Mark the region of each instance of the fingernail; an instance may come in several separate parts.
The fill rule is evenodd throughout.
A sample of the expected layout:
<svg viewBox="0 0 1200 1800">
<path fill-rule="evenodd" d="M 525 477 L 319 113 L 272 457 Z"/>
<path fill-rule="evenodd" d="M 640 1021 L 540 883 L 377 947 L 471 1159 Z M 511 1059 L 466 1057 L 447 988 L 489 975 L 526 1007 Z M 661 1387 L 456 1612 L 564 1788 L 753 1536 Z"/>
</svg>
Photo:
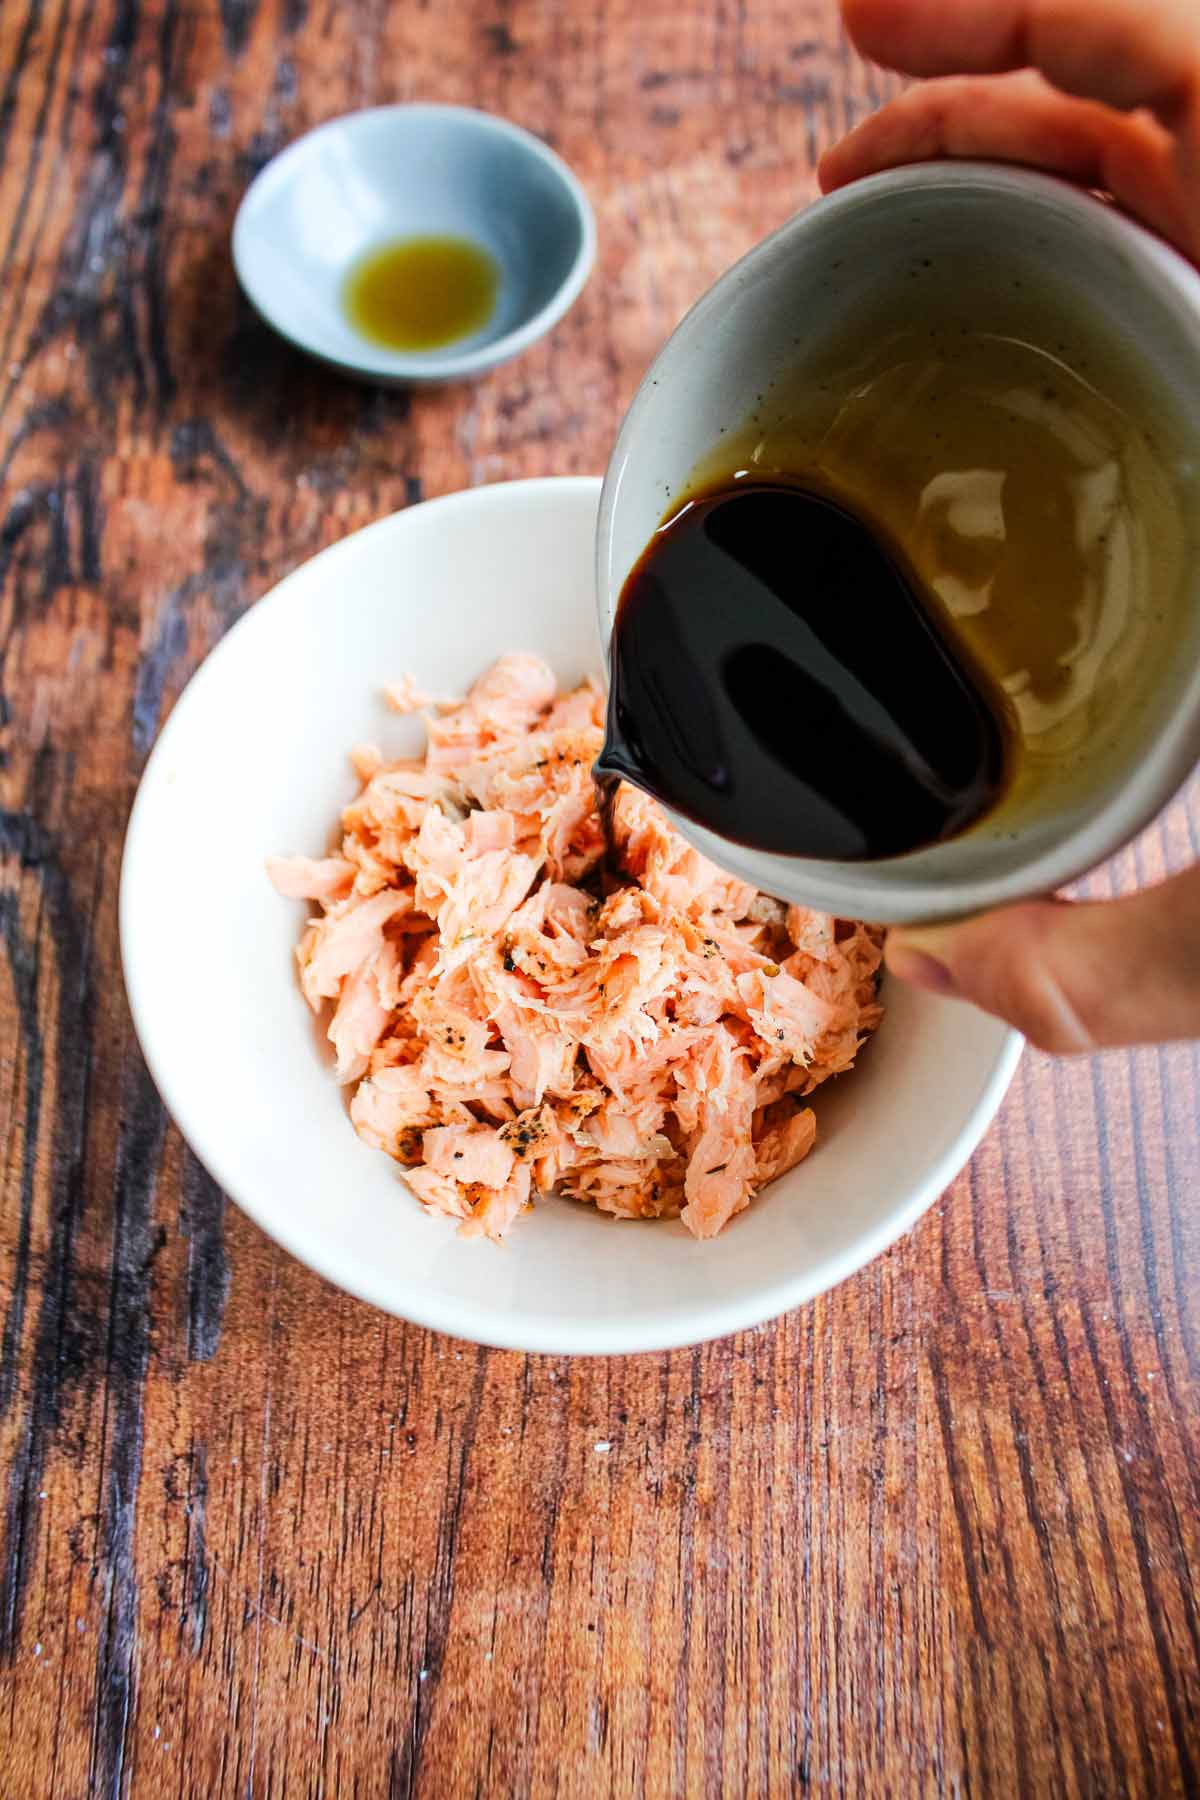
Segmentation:
<svg viewBox="0 0 1200 1800">
<path fill-rule="evenodd" d="M 949 967 L 927 953 L 901 944 L 889 944 L 887 952 L 888 967 L 900 979 L 915 987 L 940 995 L 955 996 L 959 990 Z"/>
</svg>

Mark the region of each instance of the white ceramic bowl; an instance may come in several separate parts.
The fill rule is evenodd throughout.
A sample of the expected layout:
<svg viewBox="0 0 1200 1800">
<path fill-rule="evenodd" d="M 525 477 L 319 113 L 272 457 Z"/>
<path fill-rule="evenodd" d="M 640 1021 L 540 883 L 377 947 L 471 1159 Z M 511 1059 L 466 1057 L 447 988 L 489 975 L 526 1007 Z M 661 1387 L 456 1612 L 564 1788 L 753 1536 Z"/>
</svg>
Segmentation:
<svg viewBox="0 0 1200 1800">
<path fill-rule="evenodd" d="M 279 1243 L 340 1286 L 400 1316 L 465 1338 L 530 1351 L 597 1353 L 647 1350 L 697 1341 L 770 1318 L 846 1277 L 908 1228 L 960 1169 L 991 1120 L 1014 1070 L 1020 1040 L 971 1009 L 889 985 L 886 1021 L 856 1070 L 818 1094 L 819 1144 L 807 1162 L 772 1186 L 714 1242 L 697 1243 L 678 1222 L 620 1223 L 578 1204 L 552 1198 L 517 1223 L 504 1247 L 459 1238 L 451 1222 L 425 1216 L 393 1162 L 356 1140 L 322 1035 L 298 992 L 293 955 L 306 910 L 275 895 L 262 868 L 270 852 L 322 853 L 354 788 L 346 751 L 367 739 L 398 755 L 420 744 L 421 726 L 385 711 L 379 686 L 405 670 L 434 690 L 459 690 L 493 657 L 516 646 L 542 652 L 566 681 L 599 667 L 592 574 L 599 482 L 566 478 L 487 487 L 426 503 L 362 530 L 299 568 L 238 623 L 195 675 L 164 728 L 145 773 L 128 828 L 119 915 L 126 984 L 140 1042 L 156 1084 L 189 1143 L 222 1187 Z"/>
<path fill-rule="evenodd" d="M 798 214 L 731 268 L 693 307 L 652 364 L 624 420 L 606 476 L 598 544 L 600 621 L 606 644 L 625 577 L 699 461 L 757 409 L 769 418 L 772 386 L 802 374 L 849 318 L 868 321 L 890 289 L 905 291 L 916 258 L 927 257 L 967 312 L 994 290 L 1060 288 L 1064 336 L 1080 307 L 1137 352 L 1147 383 L 1148 421 L 1184 470 L 1200 465 L 1200 273 L 1170 247 L 1097 198 L 1049 176 L 1000 165 L 942 162 L 893 171 L 853 184 Z M 1189 773 L 1200 753 L 1200 563 L 1193 556 L 1182 625 L 1165 672 L 1155 670 L 1126 704 L 1131 719 L 1116 756 L 1097 737 L 1045 769 L 1036 812 L 1015 821 L 1001 809 L 956 839 L 882 862 L 844 863 L 765 854 L 730 844 L 681 818 L 674 822 L 702 851 L 771 892 L 833 912 L 905 924 L 970 912 L 1057 888 L 1103 860 L 1147 824 Z M 1175 420 L 1153 402 L 1151 382 L 1173 397 Z M 1200 519 L 1185 522 L 1199 536 Z"/>
<path fill-rule="evenodd" d="M 378 384 L 420 385 L 476 376 L 525 350 L 555 325 L 580 293 L 595 259 L 594 215 L 581 185 L 562 159 L 534 136 L 511 123 L 471 109 L 445 105 L 401 105 L 372 109 L 337 118 L 307 133 L 274 158 L 251 183 L 236 216 L 231 247 L 238 278 L 257 311 L 282 335 L 328 364 Z M 493 316 L 480 330 L 442 348 L 425 351 L 392 350 L 369 342 L 352 327 L 343 309 L 342 290 L 347 271 L 367 250 L 398 238 L 433 234 L 466 237 L 490 251 L 501 271 Z"/>
</svg>

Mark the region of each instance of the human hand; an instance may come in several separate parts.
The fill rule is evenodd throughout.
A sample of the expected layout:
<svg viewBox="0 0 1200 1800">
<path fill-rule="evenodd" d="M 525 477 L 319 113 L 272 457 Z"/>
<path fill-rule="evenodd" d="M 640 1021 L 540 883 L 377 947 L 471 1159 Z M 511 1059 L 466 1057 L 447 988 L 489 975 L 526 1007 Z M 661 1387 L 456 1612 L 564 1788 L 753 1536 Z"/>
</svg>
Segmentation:
<svg viewBox="0 0 1200 1800">
<path fill-rule="evenodd" d="M 1121 900 L 1083 903 L 1052 899 L 1014 905 L 949 926 L 891 931 L 886 942 L 886 961 L 893 974 L 919 987 L 969 1000 L 1016 1026 L 1038 1048 L 1061 1054 L 1200 1036 L 1200 869 L 1199 865 L 1166 882 Z"/>
<path fill-rule="evenodd" d="M 864 57 L 924 80 L 862 122 L 823 157 L 818 173 L 825 192 L 882 169 L 942 156 L 999 159 L 1037 166 L 1110 194 L 1123 206 L 1200 263 L 1200 13 L 1194 0 L 950 0 L 841 0 L 849 34 Z"/>
<path fill-rule="evenodd" d="M 1195 0 L 892 0 L 842 0 L 847 29 L 861 53 L 882 64 L 925 79 L 859 125 L 823 157 L 818 174 L 826 192 L 880 169 L 943 156 L 993 158 L 1040 166 L 1111 196 L 1200 263 L 1200 11 Z M 893 973 L 915 985 L 972 1001 L 1017 1026 L 1036 1046 L 1059 1054 L 1200 1035 L 1200 867 L 1122 901 L 1082 904 L 1052 899 L 1016 905 L 954 925 L 891 931 L 885 956 Z"/>
</svg>

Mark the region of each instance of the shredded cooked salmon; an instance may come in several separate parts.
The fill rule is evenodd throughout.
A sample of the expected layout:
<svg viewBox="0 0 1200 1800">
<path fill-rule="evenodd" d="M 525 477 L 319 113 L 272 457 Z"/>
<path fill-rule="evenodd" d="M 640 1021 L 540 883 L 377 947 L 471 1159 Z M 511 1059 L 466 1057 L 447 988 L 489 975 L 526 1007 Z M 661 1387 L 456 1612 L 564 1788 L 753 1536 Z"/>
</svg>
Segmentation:
<svg viewBox="0 0 1200 1800">
<path fill-rule="evenodd" d="M 460 701 L 433 700 L 406 677 L 385 690 L 398 711 L 426 710 L 428 742 L 423 758 L 389 762 L 372 746 L 351 753 L 362 791 L 343 814 L 340 851 L 320 859 L 271 858 L 267 869 L 280 894 L 318 903 L 297 950 L 302 990 L 314 1011 L 333 1006 L 328 1032 L 340 1081 L 354 1086 L 350 1114 L 360 1138 L 394 1158 L 425 1208 L 461 1220 L 463 1231 L 498 1239 L 539 1194 L 566 1194 L 622 1218 L 679 1217 L 696 1237 L 713 1237 L 757 1192 L 811 1151 L 817 1126 L 807 1098 L 826 1079 L 847 1070 L 882 1014 L 876 996 L 882 932 L 777 901 L 718 869 L 681 839 L 656 803 L 628 784 L 617 793 L 610 856 L 597 812 L 591 769 L 603 743 L 603 694 L 593 681 L 560 695 L 552 671 L 532 654 L 502 656 Z"/>
</svg>

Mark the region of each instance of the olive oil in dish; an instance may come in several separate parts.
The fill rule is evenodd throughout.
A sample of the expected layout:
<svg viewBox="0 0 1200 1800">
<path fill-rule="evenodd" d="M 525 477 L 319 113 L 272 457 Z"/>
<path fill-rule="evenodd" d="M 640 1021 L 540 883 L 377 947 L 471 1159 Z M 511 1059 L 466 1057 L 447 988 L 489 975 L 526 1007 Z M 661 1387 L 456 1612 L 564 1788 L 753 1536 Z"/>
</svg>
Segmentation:
<svg viewBox="0 0 1200 1800">
<path fill-rule="evenodd" d="M 366 340 L 394 350 L 433 350 L 458 341 L 484 327 L 494 312 L 499 284 L 499 267 L 489 251 L 461 236 L 412 236 L 373 248 L 352 267 L 344 284 L 343 301 L 349 322 Z"/>
</svg>

